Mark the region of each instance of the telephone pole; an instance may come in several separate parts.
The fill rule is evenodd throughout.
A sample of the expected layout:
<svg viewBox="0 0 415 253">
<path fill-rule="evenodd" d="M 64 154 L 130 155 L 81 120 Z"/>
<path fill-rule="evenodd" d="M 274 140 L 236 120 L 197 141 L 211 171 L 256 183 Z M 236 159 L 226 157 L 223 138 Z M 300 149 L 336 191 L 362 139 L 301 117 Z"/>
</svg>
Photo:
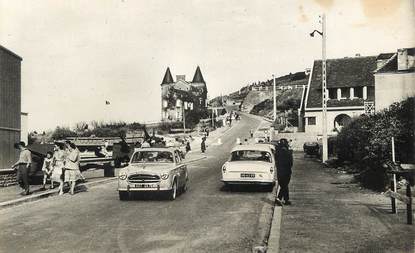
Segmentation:
<svg viewBox="0 0 415 253">
<path fill-rule="evenodd" d="M 328 159 L 328 147 L 327 124 L 327 83 L 326 60 L 326 17 L 324 13 L 323 13 L 321 17 L 322 31 L 322 125 L 323 123 L 322 132 L 323 130 L 322 139 L 323 152 L 322 162 L 325 163 Z"/>
<path fill-rule="evenodd" d="M 276 117 L 276 85 L 275 78 L 274 74 L 272 75 L 273 81 L 273 119 L 275 123 Z"/>
</svg>

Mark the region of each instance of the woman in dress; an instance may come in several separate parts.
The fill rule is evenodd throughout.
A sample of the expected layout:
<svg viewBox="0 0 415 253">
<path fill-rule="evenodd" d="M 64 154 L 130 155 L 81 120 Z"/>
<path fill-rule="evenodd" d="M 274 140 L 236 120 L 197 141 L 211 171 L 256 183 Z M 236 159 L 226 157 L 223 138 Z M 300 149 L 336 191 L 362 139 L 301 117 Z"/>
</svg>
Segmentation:
<svg viewBox="0 0 415 253">
<path fill-rule="evenodd" d="M 53 163 L 53 168 L 51 178 L 51 185 L 53 189 L 53 186 L 54 182 L 59 182 L 59 195 L 63 195 L 63 183 L 64 185 L 63 178 L 63 170 L 66 158 L 65 145 L 62 143 L 55 142 L 55 151 L 53 156 L 53 160 L 52 165 Z"/>
<path fill-rule="evenodd" d="M 79 166 L 80 157 L 75 144 L 71 142 L 68 146 L 68 151 L 69 151 L 68 155 L 66 159 L 65 170 L 65 182 L 68 182 L 70 185 L 70 194 L 73 195 L 74 193 L 75 186 L 77 179 L 81 179 L 81 175 L 80 171 Z"/>
</svg>

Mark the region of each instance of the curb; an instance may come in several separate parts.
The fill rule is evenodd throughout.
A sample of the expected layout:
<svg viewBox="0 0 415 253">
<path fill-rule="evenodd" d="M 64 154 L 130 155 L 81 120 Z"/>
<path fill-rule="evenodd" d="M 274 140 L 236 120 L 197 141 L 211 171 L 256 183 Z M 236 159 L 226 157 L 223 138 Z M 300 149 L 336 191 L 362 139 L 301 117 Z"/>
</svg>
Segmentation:
<svg viewBox="0 0 415 253">
<path fill-rule="evenodd" d="M 47 198 L 54 195 L 58 195 L 59 191 L 58 189 L 55 189 L 36 194 L 31 195 L 17 199 L 10 200 L 0 203 L 0 209 L 2 209 L 13 206 L 16 206 L 23 203 L 35 201 L 40 199 Z M 110 177 L 112 178 L 107 178 L 91 182 L 87 182 L 80 185 L 87 186 L 92 186 L 103 183 L 109 182 L 116 179 L 118 177 Z"/>
<path fill-rule="evenodd" d="M 271 232 L 271 228 L 273 223 L 275 211 L 276 199 L 279 188 L 278 182 L 277 182 L 273 189 L 271 193 L 267 194 L 265 201 L 266 202 L 263 207 L 259 218 L 258 227 L 259 227 L 256 240 L 254 242 L 252 249 L 253 253 L 266 253 Z"/>
</svg>

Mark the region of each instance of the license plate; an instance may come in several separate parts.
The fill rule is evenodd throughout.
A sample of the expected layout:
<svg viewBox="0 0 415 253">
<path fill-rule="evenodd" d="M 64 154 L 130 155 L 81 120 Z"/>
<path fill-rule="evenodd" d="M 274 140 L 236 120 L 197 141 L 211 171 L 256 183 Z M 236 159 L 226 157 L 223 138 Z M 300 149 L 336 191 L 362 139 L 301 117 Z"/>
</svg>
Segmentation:
<svg viewBox="0 0 415 253">
<path fill-rule="evenodd" d="M 239 176 L 246 178 L 255 178 L 255 174 L 241 173 L 241 175 Z"/>
<path fill-rule="evenodd" d="M 153 184 L 135 184 L 135 188 L 157 188 L 157 185 Z"/>
</svg>

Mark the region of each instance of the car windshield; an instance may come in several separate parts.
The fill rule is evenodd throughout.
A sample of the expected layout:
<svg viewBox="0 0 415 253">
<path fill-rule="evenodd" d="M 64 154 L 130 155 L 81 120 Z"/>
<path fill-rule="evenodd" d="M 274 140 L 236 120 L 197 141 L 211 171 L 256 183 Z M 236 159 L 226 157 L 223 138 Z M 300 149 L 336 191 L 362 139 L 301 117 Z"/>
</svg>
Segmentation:
<svg viewBox="0 0 415 253">
<path fill-rule="evenodd" d="M 238 150 L 240 151 L 236 151 L 232 152 L 231 156 L 230 161 L 258 161 L 271 162 L 271 157 L 270 153 L 266 151 L 250 150 Z"/>
<path fill-rule="evenodd" d="M 149 163 L 153 162 L 162 163 L 172 163 L 174 162 L 173 157 L 173 153 L 168 151 L 139 151 L 134 154 L 134 155 L 131 161 L 131 163 Z"/>
</svg>

